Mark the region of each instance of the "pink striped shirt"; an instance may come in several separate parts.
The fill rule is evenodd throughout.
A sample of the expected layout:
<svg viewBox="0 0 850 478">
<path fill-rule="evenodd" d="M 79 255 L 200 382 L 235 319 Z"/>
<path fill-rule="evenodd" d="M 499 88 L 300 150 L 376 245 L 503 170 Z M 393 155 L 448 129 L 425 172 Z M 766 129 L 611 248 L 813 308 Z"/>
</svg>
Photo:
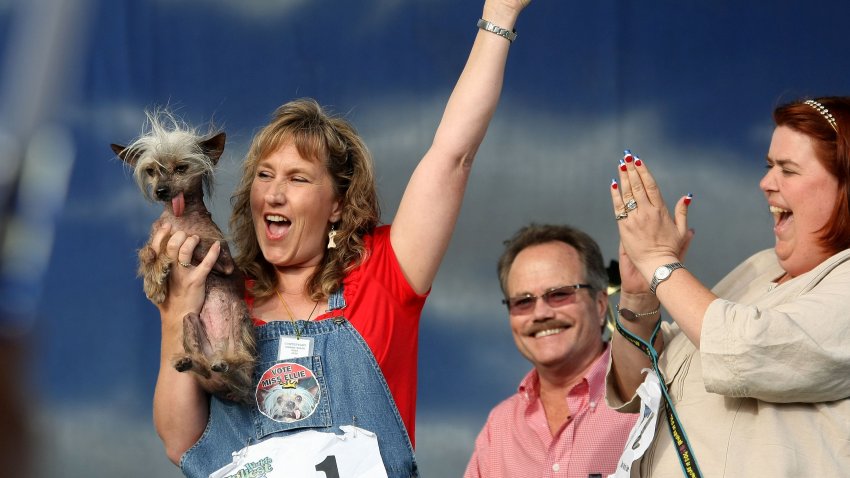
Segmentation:
<svg viewBox="0 0 850 478">
<path fill-rule="evenodd" d="M 496 406 L 491 412 L 475 443 L 475 449 L 464 475 L 465 478 L 544 478 L 604 478 L 614 471 L 637 415 L 620 413 L 608 408 L 605 402 L 605 377 L 610 354 L 608 346 L 591 366 L 586 376 L 570 390 L 566 398 L 572 416 L 555 436 L 551 434 L 539 395 L 539 381 L 536 369 L 529 372 L 520 384 L 517 393 Z"/>
</svg>

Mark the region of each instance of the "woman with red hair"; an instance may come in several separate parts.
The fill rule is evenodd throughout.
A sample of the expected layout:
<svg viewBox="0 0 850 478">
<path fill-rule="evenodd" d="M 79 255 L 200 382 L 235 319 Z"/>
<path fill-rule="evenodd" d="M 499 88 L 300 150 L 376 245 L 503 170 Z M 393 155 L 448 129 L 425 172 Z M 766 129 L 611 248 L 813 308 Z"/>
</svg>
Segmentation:
<svg viewBox="0 0 850 478">
<path fill-rule="evenodd" d="M 680 198 L 671 217 L 646 163 L 628 153 L 621 163 L 619 181 L 612 182 L 611 193 L 622 244 L 621 259 L 623 290 L 620 307 L 622 333 L 613 339 L 608 401 L 626 411 L 642 410 L 645 417 L 658 417 L 651 446 L 647 450 L 635 432 L 634 449 L 644 453 L 632 454 L 623 466 L 627 476 L 700 476 L 723 477 L 756 476 L 785 477 L 846 475 L 850 465 L 850 318 L 850 156 L 850 97 L 828 97 L 785 104 L 774 111 L 775 128 L 766 160 L 767 171 L 759 184 L 774 220 L 775 247 L 752 255 L 712 289 L 705 287 L 681 262 L 690 237 L 686 220 L 690 196 Z M 653 333 L 663 305 L 673 322 L 661 324 L 660 333 Z M 651 368 L 645 381 L 642 369 Z M 635 396 L 645 397 L 641 406 Z"/>
</svg>

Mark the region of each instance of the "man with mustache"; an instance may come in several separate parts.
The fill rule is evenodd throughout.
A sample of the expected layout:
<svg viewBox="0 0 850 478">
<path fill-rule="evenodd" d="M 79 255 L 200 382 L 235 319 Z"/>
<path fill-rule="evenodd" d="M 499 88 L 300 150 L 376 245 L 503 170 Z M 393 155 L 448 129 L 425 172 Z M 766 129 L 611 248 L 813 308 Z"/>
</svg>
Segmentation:
<svg viewBox="0 0 850 478">
<path fill-rule="evenodd" d="M 508 241 L 498 264 L 498 272 L 513 336 L 518 349 L 534 366 L 521 382 L 516 393 L 494 408 L 476 441 L 475 448 L 464 478 L 476 478 L 560 476 L 582 478 L 606 476 L 614 471 L 636 415 L 616 413 L 605 405 L 605 376 L 609 358 L 609 346 L 603 339 L 608 304 L 607 295 L 608 278 L 599 247 L 589 235 L 568 226 L 532 224 L 522 228 Z"/>
</svg>

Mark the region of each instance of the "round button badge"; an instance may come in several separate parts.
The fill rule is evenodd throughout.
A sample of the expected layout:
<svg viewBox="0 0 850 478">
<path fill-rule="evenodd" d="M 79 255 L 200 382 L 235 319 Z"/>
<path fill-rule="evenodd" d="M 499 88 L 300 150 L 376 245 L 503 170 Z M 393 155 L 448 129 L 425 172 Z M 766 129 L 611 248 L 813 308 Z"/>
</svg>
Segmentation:
<svg viewBox="0 0 850 478">
<path fill-rule="evenodd" d="M 299 364 L 286 362 L 275 364 L 264 372 L 259 381 L 256 391 L 256 402 L 261 413 L 274 421 L 289 423 L 305 419 L 311 415 L 318 406 L 321 393 L 319 384 L 311 370 Z"/>
</svg>

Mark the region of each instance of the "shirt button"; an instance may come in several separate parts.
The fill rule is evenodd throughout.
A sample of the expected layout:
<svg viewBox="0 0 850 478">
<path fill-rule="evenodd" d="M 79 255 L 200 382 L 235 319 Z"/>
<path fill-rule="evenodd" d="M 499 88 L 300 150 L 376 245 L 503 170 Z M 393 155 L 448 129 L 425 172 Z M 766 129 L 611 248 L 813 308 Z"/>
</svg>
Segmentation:
<svg viewBox="0 0 850 478">
<path fill-rule="evenodd" d="M 559 464 L 557 463 L 556 463 L 552 465 L 552 470 L 556 472 L 558 472 L 560 468 Z"/>
</svg>

